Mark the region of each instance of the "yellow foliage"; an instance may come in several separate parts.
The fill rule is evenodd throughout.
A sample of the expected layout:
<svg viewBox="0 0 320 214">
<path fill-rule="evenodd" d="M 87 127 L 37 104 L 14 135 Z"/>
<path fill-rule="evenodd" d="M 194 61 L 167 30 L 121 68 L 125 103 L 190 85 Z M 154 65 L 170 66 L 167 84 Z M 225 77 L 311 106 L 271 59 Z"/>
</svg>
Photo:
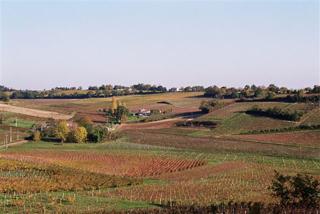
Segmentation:
<svg viewBox="0 0 320 214">
<path fill-rule="evenodd" d="M 69 132 L 70 132 L 68 125 L 66 121 L 59 121 L 56 127 L 55 133 L 57 138 L 61 139 L 62 143 L 63 142 L 65 141 L 67 137 Z"/>
<path fill-rule="evenodd" d="M 72 132 L 72 140 L 76 143 L 84 143 L 86 141 L 87 137 L 87 132 L 85 128 L 83 127 L 79 127 L 75 129 Z"/>
<path fill-rule="evenodd" d="M 33 137 L 33 141 L 38 142 L 41 140 L 41 135 L 40 130 L 39 132 L 38 130 L 34 132 Z"/>
<path fill-rule="evenodd" d="M 116 99 L 113 95 L 112 100 L 112 104 L 111 109 L 113 113 L 114 113 L 117 108 L 118 108 L 118 104 Z"/>
</svg>

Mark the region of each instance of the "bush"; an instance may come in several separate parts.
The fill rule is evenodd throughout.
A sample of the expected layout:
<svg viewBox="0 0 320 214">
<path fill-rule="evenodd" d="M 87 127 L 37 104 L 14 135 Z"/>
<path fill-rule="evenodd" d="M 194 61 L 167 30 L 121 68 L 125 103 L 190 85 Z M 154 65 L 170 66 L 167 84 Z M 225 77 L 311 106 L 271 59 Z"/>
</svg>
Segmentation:
<svg viewBox="0 0 320 214">
<path fill-rule="evenodd" d="M 215 128 L 217 124 L 217 123 L 210 121 L 201 121 L 193 120 L 191 121 L 181 121 L 176 123 L 176 126 L 181 127 L 198 127 Z"/>
<path fill-rule="evenodd" d="M 315 130 L 320 129 L 320 124 L 316 124 L 318 125 L 301 125 L 293 127 L 288 127 L 272 129 L 258 130 L 254 130 L 246 132 L 240 133 L 243 134 L 251 134 L 268 133 L 286 132 L 292 131 L 305 130 Z"/>
<path fill-rule="evenodd" d="M 283 175 L 276 171 L 275 170 L 275 175 L 272 184 L 269 188 L 273 191 L 272 195 L 276 197 L 280 200 L 281 205 L 287 206 L 290 205 L 300 206 L 313 207 L 317 206 L 320 201 L 319 200 L 320 188 L 320 184 L 318 180 L 311 176 L 298 174 L 295 176 L 289 176 Z"/>
<path fill-rule="evenodd" d="M 199 108 L 202 112 L 206 114 L 207 113 L 209 113 L 218 108 L 222 107 L 223 105 L 222 103 L 216 100 L 212 100 L 210 101 L 203 101 L 200 106 Z"/>
</svg>

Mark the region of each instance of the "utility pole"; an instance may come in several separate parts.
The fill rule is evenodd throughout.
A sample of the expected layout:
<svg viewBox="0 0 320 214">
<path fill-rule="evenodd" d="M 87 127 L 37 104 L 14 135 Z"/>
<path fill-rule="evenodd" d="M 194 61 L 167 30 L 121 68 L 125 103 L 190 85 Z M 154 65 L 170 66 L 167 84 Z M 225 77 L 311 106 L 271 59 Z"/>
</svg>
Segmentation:
<svg viewBox="0 0 320 214">
<path fill-rule="evenodd" d="M 7 150 L 8 146 L 8 135 L 6 133 L 6 135 L 5 142 L 6 140 L 5 147 Z"/>
<path fill-rule="evenodd" d="M 18 141 L 19 140 L 18 129 L 18 121 L 17 116 L 15 120 L 16 134 L 16 140 Z"/>
</svg>

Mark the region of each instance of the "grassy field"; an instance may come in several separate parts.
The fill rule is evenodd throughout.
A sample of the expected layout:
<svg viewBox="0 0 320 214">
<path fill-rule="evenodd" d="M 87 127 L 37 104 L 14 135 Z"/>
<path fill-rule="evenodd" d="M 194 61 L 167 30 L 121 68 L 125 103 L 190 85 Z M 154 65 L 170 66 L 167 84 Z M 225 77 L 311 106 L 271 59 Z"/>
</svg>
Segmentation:
<svg viewBox="0 0 320 214">
<path fill-rule="evenodd" d="M 245 102 L 235 102 L 227 105 L 208 114 L 189 119 L 218 122 L 216 128 L 193 127 L 183 128 L 175 126 L 176 121 L 183 118 L 175 118 L 165 121 L 124 125 L 120 129 L 121 139 L 94 144 L 85 144 L 41 142 L 37 143 L 32 142 L 0 150 L 0 213 L 97 213 L 105 211 L 126 211 L 138 208 L 156 208 L 169 202 L 185 205 L 195 204 L 206 205 L 223 202 L 256 202 L 273 203 L 277 202 L 271 195 L 269 188 L 275 170 L 285 174 L 307 173 L 320 180 L 320 130 L 306 130 L 276 133 L 252 134 L 242 134 L 247 131 L 297 126 L 301 124 L 320 124 L 319 107 L 305 104 L 266 102 L 253 103 Z M 133 111 L 143 108 L 172 108 L 177 113 L 198 111 L 199 104 L 206 98 L 198 98 L 199 93 L 169 93 L 165 94 L 118 97 Z M 98 99 L 70 100 L 23 100 L 11 101 L 15 105 L 66 113 L 82 113 L 99 114 L 98 109 L 108 108 L 111 100 L 107 97 Z M 277 106 L 283 109 L 292 109 L 306 112 L 301 121 L 293 122 L 249 115 L 244 112 L 255 104 L 265 108 Z M 8 133 L 8 128 L 15 125 L 15 118 L 18 118 L 18 129 L 26 133 L 33 124 L 43 122 L 44 119 L 2 112 L 4 119 L 0 128 L 0 137 Z"/>
</svg>

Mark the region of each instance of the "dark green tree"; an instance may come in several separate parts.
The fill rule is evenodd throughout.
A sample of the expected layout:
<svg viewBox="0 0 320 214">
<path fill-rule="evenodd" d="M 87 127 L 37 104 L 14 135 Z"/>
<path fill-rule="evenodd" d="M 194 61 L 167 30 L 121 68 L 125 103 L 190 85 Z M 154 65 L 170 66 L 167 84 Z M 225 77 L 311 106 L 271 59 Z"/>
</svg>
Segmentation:
<svg viewBox="0 0 320 214">
<path fill-rule="evenodd" d="M 292 205 L 297 206 L 312 207 L 316 207 L 319 205 L 320 193 L 320 184 L 318 180 L 311 176 L 298 174 L 294 176 L 283 175 L 276 171 L 275 170 L 275 175 L 270 188 L 272 191 L 272 195 L 279 199 L 281 205 L 286 206 Z"/>
</svg>

